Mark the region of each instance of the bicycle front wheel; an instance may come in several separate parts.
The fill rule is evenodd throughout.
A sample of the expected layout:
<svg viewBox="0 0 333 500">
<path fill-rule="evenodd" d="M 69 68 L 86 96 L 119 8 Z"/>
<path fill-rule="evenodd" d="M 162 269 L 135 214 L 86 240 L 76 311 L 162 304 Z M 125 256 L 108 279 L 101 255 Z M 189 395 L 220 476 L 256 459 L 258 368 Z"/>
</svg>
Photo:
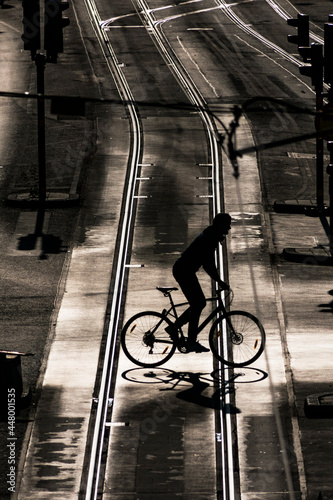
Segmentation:
<svg viewBox="0 0 333 500">
<path fill-rule="evenodd" d="M 163 364 L 171 358 L 175 351 L 176 347 L 169 335 L 164 329 L 173 324 L 160 313 L 148 311 L 139 313 L 128 320 L 123 329 L 121 335 L 121 345 L 127 357 L 134 363 L 140 366 L 147 367 L 155 367 Z"/>
<path fill-rule="evenodd" d="M 265 331 L 260 321 L 250 313 L 241 311 L 232 311 L 222 316 L 215 321 L 211 329 L 209 336 L 210 347 L 215 357 L 226 365 L 238 367 L 246 366 L 254 362 L 263 352 L 265 345 Z"/>
</svg>

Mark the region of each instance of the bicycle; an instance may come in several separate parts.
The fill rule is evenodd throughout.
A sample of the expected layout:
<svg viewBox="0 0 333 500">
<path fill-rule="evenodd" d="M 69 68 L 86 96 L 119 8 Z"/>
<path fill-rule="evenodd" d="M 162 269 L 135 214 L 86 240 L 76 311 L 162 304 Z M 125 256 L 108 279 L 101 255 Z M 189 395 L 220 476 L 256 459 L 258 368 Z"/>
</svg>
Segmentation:
<svg viewBox="0 0 333 500">
<path fill-rule="evenodd" d="M 181 353 L 186 353 L 186 339 L 181 327 L 174 328 L 175 334 L 169 334 L 165 329 L 173 326 L 178 319 L 177 308 L 188 305 L 188 302 L 175 304 L 171 295 L 172 292 L 179 289 L 175 287 L 156 287 L 170 302 L 170 308 L 161 312 L 149 311 L 137 313 L 127 321 L 121 332 L 121 344 L 125 354 L 136 365 L 144 367 L 155 367 L 166 363 L 173 355 L 177 348 Z M 198 328 L 198 334 L 217 316 L 209 332 L 209 344 L 214 357 L 226 365 L 236 367 L 246 366 L 257 360 L 264 350 L 266 337 L 264 329 L 260 321 L 253 314 L 243 311 L 227 311 L 221 297 L 222 290 L 217 290 L 217 297 L 206 298 L 207 302 L 217 300 L 217 305 L 209 315 L 202 322 Z"/>
</svg>

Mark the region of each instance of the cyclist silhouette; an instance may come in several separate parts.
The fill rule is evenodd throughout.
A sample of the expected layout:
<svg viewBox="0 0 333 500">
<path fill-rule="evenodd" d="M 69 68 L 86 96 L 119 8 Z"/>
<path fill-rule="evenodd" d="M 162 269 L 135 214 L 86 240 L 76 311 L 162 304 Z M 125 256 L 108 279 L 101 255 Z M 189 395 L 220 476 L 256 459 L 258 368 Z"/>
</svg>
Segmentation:
<svg viewBox="0 0 333 500">
<path fill-rule="evenodd" d="M 189 322 L 188 331 L 187 352 L 205 352 L 209 350 L 197 342 L 197 332 L 200 316 L 202 311 L 206 305 L 206 300 L 196 275 L 197 272 L 201 266 L 212 279 L 216 281 L 221 289 L 229 290 L 229 285 L 220 279 L 215 262 L 215 251 L 219 242 L 223 242 L 231 227 L 231 218 L 229 214 L 225 213 L 220 213 L 215 216 L 212 225 L 209 226 L 200 234 L 194 240 L 175 263 L 173 267 L 173 275 L 189 303 L 189 308 L 180 316 L 176 326 L 182 326 Z M 171 327 L 167 328 L 168 333 L 172 334 L 175 325 Z"/>
</svg>

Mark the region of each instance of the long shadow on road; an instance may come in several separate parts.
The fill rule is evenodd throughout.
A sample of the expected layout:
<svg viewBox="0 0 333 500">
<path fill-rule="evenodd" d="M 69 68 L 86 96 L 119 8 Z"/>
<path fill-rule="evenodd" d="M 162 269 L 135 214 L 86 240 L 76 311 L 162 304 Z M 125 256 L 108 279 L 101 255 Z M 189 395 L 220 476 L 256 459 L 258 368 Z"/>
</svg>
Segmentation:
<svg viewBox="0 0 333 500">
<path fill-rule="evenodd" d="M 252 383 L 260 381 L 266 378 L 268 374 L 261 370 L 250 368 L 243 368 L 241 372 L 234 373 L 228 382 L 219 381 L 221 374 L 219 370 L 216 370 L 211 373 L 181 372 L 163 368 L 140 368 L 129 370 L 123 373 L 122 377 L 127 380 L 137 383 L 144 384 L 162 384 L 161 392 L 172 391 L 178 390 L 176 397 L 181 400 L 200 406 L 217 410 L 221 408 L 221 398 L 223 398 L 223 393 L 234 393 L 233 383 L 237 380 L 238 383 Z M 239 409 L 231 405 L 227 405 L 225 410 L 231 413 L 240 413 Z M 213 386 L 216 388 L 212 396 L 207 396 L 204 391 Z M 179 386 L 185 385 L 184 390 L 179 391 Z M 248 372 L 251 376 L 244 376 L 244 371 Z"/>
</svg>

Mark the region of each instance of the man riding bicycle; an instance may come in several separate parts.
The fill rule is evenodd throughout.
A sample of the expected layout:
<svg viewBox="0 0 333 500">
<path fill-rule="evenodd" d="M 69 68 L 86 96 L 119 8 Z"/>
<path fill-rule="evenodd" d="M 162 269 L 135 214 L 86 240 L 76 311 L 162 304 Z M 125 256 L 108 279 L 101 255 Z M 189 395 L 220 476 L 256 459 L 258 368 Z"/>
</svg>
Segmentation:
<svg viewBox="0 0 333 500">
<path fill-rule="evenodd" d="M 189 323 L 188 332 L 187 352 L 205 352 L 210 351 L 197 341 L 197 333 L 200 316 L 202 311 L 206 305 L 206 300 L 196 275 L 197 271 L 202 266 L 209 276 L 218 283 L 219 287 L 224 290 L 229 290 L 229 285 L 220 279 L 215 262 L 215 251 L 219 243 L 223 242 L 231 227 L 231 218 L 229 214 L 225 213 L 220 213 L 215 216 L 212 224 L 201 233 L 194 240 L 175 263 L 173 267 L 173 274 L 186 298 L 189 302 L 189 306 L 179 318 L 176 326 L 178 327 Z M 168 333 L 172 334 L 173 324 L 171 328 L 167 328 Z"/>
</svg>

